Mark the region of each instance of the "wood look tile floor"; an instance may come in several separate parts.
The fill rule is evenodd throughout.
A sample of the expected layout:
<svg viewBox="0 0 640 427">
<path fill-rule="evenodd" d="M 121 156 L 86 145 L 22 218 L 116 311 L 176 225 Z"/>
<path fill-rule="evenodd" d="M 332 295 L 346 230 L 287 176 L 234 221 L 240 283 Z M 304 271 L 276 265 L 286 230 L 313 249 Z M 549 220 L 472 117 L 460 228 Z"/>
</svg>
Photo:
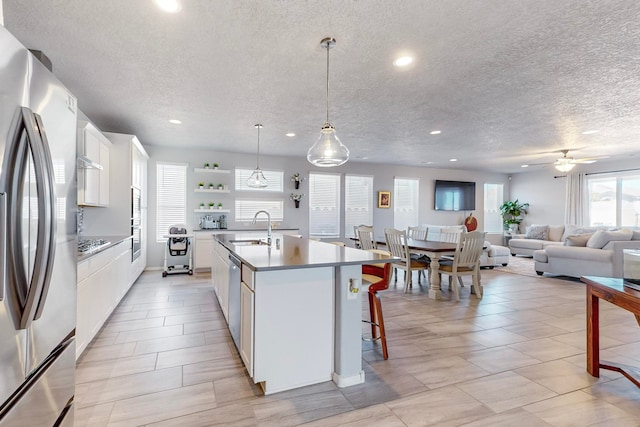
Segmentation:
<svg viewBox="0 0 640 427">
<path fill-rule="evenodd" d="M 483 271 L 484 299 L 469 295 L 469 285 L 462 288 L 460 302 L 451 299 L 451 293 L 443 285 L 444 300 L 429 300 L 425 288 L 415 285 L 409 294 L 403 293 L 401 280 L 381 294 L 388 335 L 389 359 L 383 361 L 379 344 L 363 343 L 363 366 L 366 383 L 342 389 L 329 382 L 267 396 L 248 377 L 230 336 L 207 274 L 162 277 L 159 271 L 143 273 L 77 363 L 76 394 L 76 427 L 85 426 L 415 426 L 513 426 L 640 426 L 640 390 L 619 374 L 601 370 L 601 378 L 593 378 L 585 371 L 585 287 L 580 281 L 564 278 L 526 276 L 496 269 Z M 631 314 L 601 301 L 601 354 L 608 359 L 640 366 L 640 329 Z M 369 308 L 363 305 L 363 317 Z"/>
</svg>

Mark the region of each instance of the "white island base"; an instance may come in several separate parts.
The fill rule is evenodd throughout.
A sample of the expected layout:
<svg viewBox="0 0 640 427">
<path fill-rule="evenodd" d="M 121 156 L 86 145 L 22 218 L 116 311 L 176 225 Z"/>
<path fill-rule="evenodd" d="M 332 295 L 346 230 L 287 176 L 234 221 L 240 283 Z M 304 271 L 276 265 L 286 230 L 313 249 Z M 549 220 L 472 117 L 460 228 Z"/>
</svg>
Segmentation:
<svg viewBox="0 0 640 427">
<path fill-rule="evenodd" d="M 365 382 L 362 367 L 361 319 L 362 303 L 360 293 L 352 293 L 348 300 L 350 278 L 359 283 L 361 279 L 361 265 L 344 265 L 337 266 L 261 271 L 255 272 L 243 267 L 241 344 L 240 352 L 248 372 L 255 382 L 261 385 L 265 394 L 269 394 L 331 380 L 341 388 Z M 253 306 L 253 319 L 248 318 Z"/>
</svg>

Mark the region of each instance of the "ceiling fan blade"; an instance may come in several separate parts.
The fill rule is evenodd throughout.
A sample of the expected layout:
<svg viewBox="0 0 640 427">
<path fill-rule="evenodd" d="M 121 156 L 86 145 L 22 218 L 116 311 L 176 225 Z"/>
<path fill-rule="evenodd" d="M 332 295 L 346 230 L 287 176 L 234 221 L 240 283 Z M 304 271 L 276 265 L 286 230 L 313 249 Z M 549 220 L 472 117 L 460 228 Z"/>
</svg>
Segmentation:
<svg viewBox="0 0 640 427">
<path fill-rule="evenodd" d="M 598 156 L 600 157 L 583 158 L 575 159 L 571 162 L 578 164 L 591 164 L 597 162 L 598 160 L 607 158 L 610 156 Z"/>
</svg>

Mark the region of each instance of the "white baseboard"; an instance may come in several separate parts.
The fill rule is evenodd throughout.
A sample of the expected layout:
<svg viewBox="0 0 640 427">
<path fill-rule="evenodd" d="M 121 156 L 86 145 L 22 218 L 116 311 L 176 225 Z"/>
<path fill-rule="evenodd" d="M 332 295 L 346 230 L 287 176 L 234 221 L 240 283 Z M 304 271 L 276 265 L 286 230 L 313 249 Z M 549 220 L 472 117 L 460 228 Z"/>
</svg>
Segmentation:
<svg viewBox="0 0 640 427">
<path fill-rule="evenodd" d="M 362 369 L 357 375 L 347 376 L 341 376 L 333 371 L 332 378 L 334 383 L 340 388 L 342 388 L 364 383 L 365 381 L 365 373 Z"/>
</svg>

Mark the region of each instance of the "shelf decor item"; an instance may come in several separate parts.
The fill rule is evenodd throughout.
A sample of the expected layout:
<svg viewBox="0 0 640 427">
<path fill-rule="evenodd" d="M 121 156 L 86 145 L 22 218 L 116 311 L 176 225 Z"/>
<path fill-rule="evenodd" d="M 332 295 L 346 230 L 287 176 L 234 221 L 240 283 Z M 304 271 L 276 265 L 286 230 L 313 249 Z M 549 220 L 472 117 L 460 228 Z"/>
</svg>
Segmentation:
<svg viewBox="0 0 640 427">
<path fill-rule="evenodd" d="M 221 202 L 219 203 L 218 203 L 217 207 L 219 208 L 217 209 L 222 209 L 223 205 Z"/>
<path fill-rule="evenodd" d="M 305 194 L 296 194 L 292 193 L 291 192 L 290 197 L 294 202 L 295 208 L 299 208 L 300 201 L 304 195 Z"/>
<path fill-rule="evenodd" d="M 205 169 L 209 169 L 210 168 L 210 164 L 208 163 L 204 163 L 204 167 Z"/>
<path fill-rule="evenodd" d="M 204 203 L 200 203 L 199 207 L 200 209 L 204 209 L 205 208 L 205 204 Z"/>
<path fill-rule="evenodd" d="M 224 189 L 224 185 L 222 184 L 218 184 L 218 190 L 222 190 Z"/>
<path fill-rule="evenodd" d="M 215 205 L 215 204 L 214 202 L 210 202 L 209 205 L 209 209 L 214 209 Z"/>
<path fill-rule="evenodd" d="M 219 166 L 216 162 L 215 164 L 214 162 L 213 167 L 216 171 L 217 170 Z"/>
<path fill-rule="evenodd" d="M 213 183 L 209 183 L 209 188 L 212 189 L 214 188 L 214 184 Z"/>
<path fill-rule="evenodd" d="M 348 161 L 350 153 L 346 146 L 342 144 L 336 133 L 335 129 L 329 121 L 329 50 L 335 46 L 336 40 L 330 36 L 321 40 L 321 47 L 327 50 L 326 102 L 326 121 L 321 129 L 321 134 L 318 139 L 308 151 L 307 156 L 308 161 L 315 166 L 322 167 L 333 167 L 342 165 Z"/>
<path fill-rule="evenodd" d="M 297 171 L 296 173 L 292 175 L 291 180 L 292 182 L 293 180 L 295 189 L 299 189 L 300 181 L 301 183 L 304 179 L 305 178 L 301 177 L 299 173 Z"/>
<path fill-rule="evenodd" d="M 204 182 L 199 182 L 198 185 L 200 189 L 203 189 L 204 187 Z"/>
</svg>

